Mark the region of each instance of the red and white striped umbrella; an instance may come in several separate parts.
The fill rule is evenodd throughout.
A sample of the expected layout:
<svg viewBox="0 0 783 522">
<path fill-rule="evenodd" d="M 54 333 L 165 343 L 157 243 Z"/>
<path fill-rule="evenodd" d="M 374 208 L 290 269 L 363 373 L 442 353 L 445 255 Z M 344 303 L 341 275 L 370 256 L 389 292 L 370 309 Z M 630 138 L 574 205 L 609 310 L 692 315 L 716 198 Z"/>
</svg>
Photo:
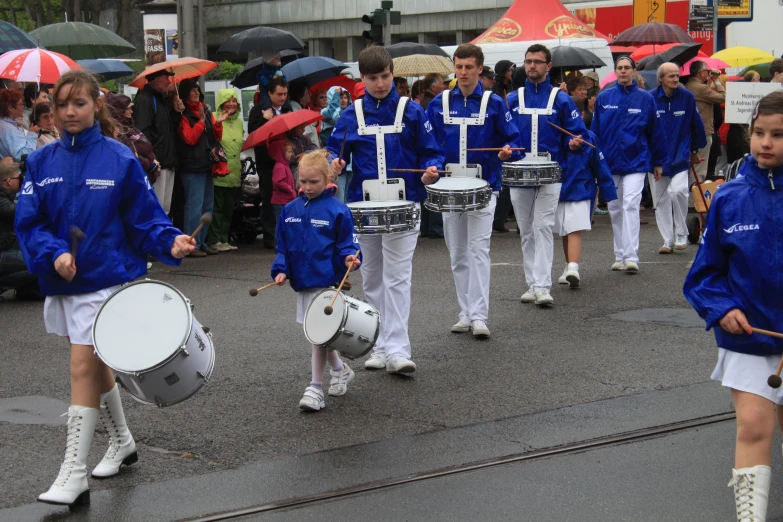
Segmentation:
<svg viewBox="0 0 783 522">
<path fill-rule="evenodd" d="M 61 75 L 70 70 L 82 70 L 81 66 L 66 56 L 55 52 L 39 49 L 24 49 L 9 51 L 0 56 L 0 78 L 22 82 L 33 82 L 55 84 Z"/>
</svg>

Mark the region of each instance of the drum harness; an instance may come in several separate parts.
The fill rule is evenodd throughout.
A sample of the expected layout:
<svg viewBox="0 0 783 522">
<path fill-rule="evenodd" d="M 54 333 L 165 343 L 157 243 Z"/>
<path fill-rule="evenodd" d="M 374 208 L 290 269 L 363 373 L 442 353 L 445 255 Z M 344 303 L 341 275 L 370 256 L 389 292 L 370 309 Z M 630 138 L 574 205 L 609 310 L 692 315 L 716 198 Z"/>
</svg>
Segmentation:
<svg viewBox="0 0 783 522">
<path fill-rule="evenodd" d="M 442 97 L 443 113 L 443 117 L 445 125 L 459 125 L 459 168 L 451 177 L 477 177 L 478 169 L 467 169 L 467 136 L 468 126 L 483 126 L 485 122 L 488 103 L 491 97 L 492 92 L 488 90 L 483 92 L 479 114 L 475 117 L 452 117 L 450 113 L 450 91 L 445 91 Z M 454 170 L 447 165 L 446 170 Z"/>
</svg>

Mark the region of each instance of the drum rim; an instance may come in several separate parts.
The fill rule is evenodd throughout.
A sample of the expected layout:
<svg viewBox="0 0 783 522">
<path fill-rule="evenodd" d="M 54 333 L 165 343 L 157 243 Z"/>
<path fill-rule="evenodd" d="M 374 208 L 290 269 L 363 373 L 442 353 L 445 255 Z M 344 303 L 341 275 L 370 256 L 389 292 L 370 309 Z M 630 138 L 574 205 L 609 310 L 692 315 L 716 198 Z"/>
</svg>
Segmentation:
<svg viewBox="0 0 783 522">
<path fill-rule="evenodd" d="M 303 330 L 306 338 L 311 344 L 324 347 L 327 346 L 333 342 L 341 335 L 343 326 L 337 330 L 335 334 L 324 343 L 316 343 L 308 335 L 306 326 L 307 322 L 307 317 L 312 306 L 320 295 L 326 292 L 333 291 L 337 292 L 337 288 L 331 287 L 323 290 L 314 296 L 313 299 L 308 306 L 305 312 L 305 318 L 303 322 Z M 348 312 L 348 308 L 344 294 L 341 291 L 337 293 L 343 303 L 343 316 L 340 324 L 343 325 L 347 319 Z"/>
<path fill-rule="evenodd" d="M 131 375 L 139 375 L 156 370 L 167 364 L 181 352 L 186 345 L 187 340 L 193 327 L 193 316 L 190 300 L 186 298 L 182 292 L 167 282 L 146 278 L 143 280 L 139 280 L 123 284 L 108 297 L 102 304 L 95 316 L 92 327 L 93 343 L 93 347 L 97 356 L 110 368 L 115 371 Z M 188 316 L 188 324 L 185 335 L 180 343 L 178 348 L 167 358 L 158 364 L 143 370 L 125 370 L 113 367 L 102 357 L 96 339 L 96 326 L 101 313 L 108 302 L 123 290 L 129 287 L 147 283 L 157 283 L 168 287 L 175 291 L 182 298 L 185 303 Z"/>
<path fill-rule="evenodd" d="M 397 208 L 402 209 L 415 208 L 416 202 L 405 200 L 400 200 L 396 201 L 360 201 L 345 203 L 351 209 L 371 209 L 376 208 L 380 210 L 387 210 L 390 208 Z M 380 204 L 374 207 L 364 204 L 374 204 Z"/>
<path fill-rule="evenodd" d="M 425 185 L 425 188 L 428 194 L 433 192 L 436 193 L 447 193 L 451 192 L 462 193 L 478 193 L 486 189 L 492 190 L 489 184 L 486 180 L 477 178 L 441 178 L 439 181 L 429 185 Z M 437 187 L 438 183 L 444 180 L 460 180 L 463 179 L 468 180 L 483 181 L 485 184 L 470 188 L 448 188 L 448 189 Z"/>
</svg>

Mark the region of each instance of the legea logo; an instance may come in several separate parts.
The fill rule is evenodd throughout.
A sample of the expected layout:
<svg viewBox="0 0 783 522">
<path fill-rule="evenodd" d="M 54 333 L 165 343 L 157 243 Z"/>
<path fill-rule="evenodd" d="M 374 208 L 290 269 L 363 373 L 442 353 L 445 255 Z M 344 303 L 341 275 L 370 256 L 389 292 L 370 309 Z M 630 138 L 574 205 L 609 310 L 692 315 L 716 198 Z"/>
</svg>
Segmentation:
<svg viewBox="0 0 783 522">
<path fill-rule="evenodd" d="M 619 106 L 609 105 L 603 105 L 602 108 L 605 109 L 619 109 Z"/>
<path fill-rule="evenodd" d="M 744 225 L 737 223 L 726 229 L 724 229 L 724 232 L 731 234 L 735 232 L 749 231 L 754 230 L 759 230 L 759 224 Z"/>
<path fill-rule="evenodd" d="M 36 182 L 36 183 L 39 187 L 43 187 L 49 184 L 54 183 L 58 183 L 63 181 L 63 177 L 47 177 L 40 182 Z"/>
<path fill-rule="evenodd" d="M 301 223 L 301 218 L 291 217 L 287 217 L 285 220 L 286 223 Z"/>
</svg>

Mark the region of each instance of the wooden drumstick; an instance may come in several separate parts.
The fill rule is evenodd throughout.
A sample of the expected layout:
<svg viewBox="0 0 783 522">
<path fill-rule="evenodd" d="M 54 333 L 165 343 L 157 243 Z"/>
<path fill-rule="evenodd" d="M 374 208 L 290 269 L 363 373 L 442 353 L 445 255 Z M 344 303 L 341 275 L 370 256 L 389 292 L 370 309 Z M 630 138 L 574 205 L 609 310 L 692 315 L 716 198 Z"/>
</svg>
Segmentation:
<svg viewBox="0 0 783 522">
<path fill-rule="evenodd" d="M 205 226 L 210 224 L 212 220 L 212 214 L 208 212 L 201 215 L 200 223 L 196 230 L 190 235 L 190 239 L 193 239 L 201 230 Z"/>
<path fill-rule="evenodd" d="M 547 123 L 566 134 L 574 138 L 580 138 L 580 137 L 558 126 L 551 122 L 552 121 L 547 120 Z M 592 144 L 588 142 L 583 140 L 584 144 L 585 144 L 595 149 L 596 147 Z"/>
<path fill-rule="evenodd" d="M 344 150 L 346 144 L 348 131 L 348 127 L 346 124 L 346 127 L 343 138 L 340 151 L 338 158 L 338 160 L 342 161 L 343 160 L 343 156 Z"/>
<path fill-rule="evenodd" d="M 400 169 L 394 168 L 396 169 L 387 169 L 388 172 L 410 172 L 421 173 L 428 172 L 424 169 L 418 169 L 398 168 Z M 437 170 L 434 172 L 441 174 L 450 174 L 453 172 L 451 171 L 441 170 Z"/>
<path fill-rule="evenodd" d="M 347 269 L 346 273 L 336 291 L 329 305 L 324 308 L 324 313 L 327 315 L 331 315 L 333 312 L 333 304 L 335 303 L 336 299 L 340 292 L 348 276 L 352 270 L 353 265 Z M 358 259 L 360 252 L 358 249 L 355 255 Z"/>
<path fill-rule="evenodd" d="M 767 381 L 769 386 L 776 389 L 780 387 L 783 383 L 783 378 L 782 380 L 780 376 L 783 369 L 783 357 L 782 357 L 777 369 L 776 373 L 770 376 Z M 761 334 L 783 339 L 783 334 L 776 332 L 757 328 L 751 327 L 751 330 L 755 333 Z"/>
<path fill-rule="evenodd" d="M 84 239 L 85 235 L 83 231 L 78 227 L 74 225 L 70 227 L 71 246 L 70 255 L 75 258 L 80 242 Z"/>
<path fill-rule="evenodd" d="M 466 151 L 500 151 L 505 150 L 502 148 L 467 148 Z M 512 151 L 523 151 L 527 149 L 523 148 L 515 148 L 513 147 L 509 149 Z"/>
<path fill-rule="evenodd" d="M 268 284 L 259 288 L 253 288 L 249 290 L 249 294 L 252 296 L 257 296 L 259 292 L 264 290 L 273 286 L 279 286 L 282 284 L 280 283 L 275 282 Z"/>
</svg>

